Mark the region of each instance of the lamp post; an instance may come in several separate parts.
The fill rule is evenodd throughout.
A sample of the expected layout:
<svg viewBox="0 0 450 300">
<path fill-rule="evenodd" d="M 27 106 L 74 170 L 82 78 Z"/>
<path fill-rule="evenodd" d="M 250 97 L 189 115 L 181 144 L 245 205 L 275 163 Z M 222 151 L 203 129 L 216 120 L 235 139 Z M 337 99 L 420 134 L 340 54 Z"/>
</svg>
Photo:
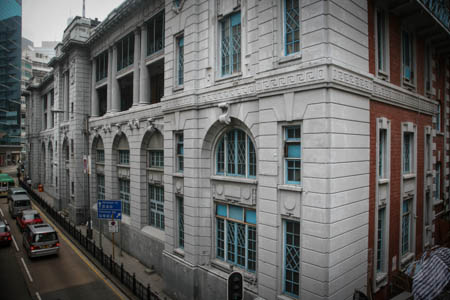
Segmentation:
<svg viewBox="0 0 450 300">
<path fill-rule="evenodd" d="M 89 144 L 88 123 L 88 119 L 89 115 L 87 113 L 71 112 L 71 113 L 83 116 L 83 126 L 82 133 L 84 137 L 84 144 L 83 165 L 85 177 L 85 186 L 87 187 L 85 195 L 85 199 L 87 200 L 87 205 L 85 200 L 85 205 L 83 209 L 83 214 L 85 218 L 87 217 L 88 225 L 87 230 L 87 234 L 88 238 L 92 239 L 92 220 L 90 210 L 90 189 L 89 166 Z M 51 110 L 52 113 L 67 113 L 63 110 L 55 110 Z M 88 212 L 87 214 L 86 209 Z"/>
</svg>

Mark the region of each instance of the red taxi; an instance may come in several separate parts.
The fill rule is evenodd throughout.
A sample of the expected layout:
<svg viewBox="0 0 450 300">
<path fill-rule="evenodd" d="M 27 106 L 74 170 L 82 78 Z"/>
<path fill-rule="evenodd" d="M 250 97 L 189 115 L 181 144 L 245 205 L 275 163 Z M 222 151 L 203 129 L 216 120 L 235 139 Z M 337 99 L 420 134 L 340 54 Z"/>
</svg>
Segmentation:
<svg viewBox="0 0 450 300">
<path fill-rule="evenodd" d="M 4 221 L 0 220 L 0 244 L 3 245 L 10 245 L 12 240 L 10 231 L 9 227 Z"/>
<path fill-rule="evenodd" d="M 16 217 L 16 221 L 18 225 L 20 230 L 23 231 L 26 227 L 27 225 L 32 224 L 38 224 L 43 223 L 43 221 L 40 216 L 38 212 L 35 210 L 24 210 Z"/>
</svg>

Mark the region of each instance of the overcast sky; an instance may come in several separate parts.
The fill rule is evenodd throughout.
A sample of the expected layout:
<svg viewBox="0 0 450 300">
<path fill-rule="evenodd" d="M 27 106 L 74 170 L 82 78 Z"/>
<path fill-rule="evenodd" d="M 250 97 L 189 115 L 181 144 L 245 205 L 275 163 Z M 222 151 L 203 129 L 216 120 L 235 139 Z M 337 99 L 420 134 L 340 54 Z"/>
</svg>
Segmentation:
<svg viewBox="0 0 450 300">
<path fill-rule="evenodd" d="M 61 41 L 63 32 L 67 25 L 67 21 L 69 17 L 82 16 L 82 6 L 83 0 L 22 0 L 22 36 L 34 42 L 34 46 L 40 46 L 42 41 Z M 86 13 L 86 17 L 93 19 L 97 17 L 102 22 L 112 10 L 121 4 L 125 0 L 85 0 Z"/>
</svg>

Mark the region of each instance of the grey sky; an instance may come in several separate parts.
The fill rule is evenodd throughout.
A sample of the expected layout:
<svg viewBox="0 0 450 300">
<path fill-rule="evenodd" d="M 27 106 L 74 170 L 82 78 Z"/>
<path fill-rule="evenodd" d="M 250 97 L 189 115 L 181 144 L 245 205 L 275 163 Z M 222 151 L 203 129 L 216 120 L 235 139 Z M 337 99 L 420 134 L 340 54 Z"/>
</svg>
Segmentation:
<svg viewBox="0 0 450 300">
<path fill-rule="evenodd" d="M 67 21 L 69 17 L 82 16 L 82 6 L 83 0 L 22 0 L 22 36 L 34 42 L 34 46 L 40 46 L 42 41 L 61 41 L 63 32 L 67 25 Z M 93 18 L 97 18 L 102 21 L 115 8 L 121 4 L 124 0 L 86 0 L 86 17 Z"/>
</svg>

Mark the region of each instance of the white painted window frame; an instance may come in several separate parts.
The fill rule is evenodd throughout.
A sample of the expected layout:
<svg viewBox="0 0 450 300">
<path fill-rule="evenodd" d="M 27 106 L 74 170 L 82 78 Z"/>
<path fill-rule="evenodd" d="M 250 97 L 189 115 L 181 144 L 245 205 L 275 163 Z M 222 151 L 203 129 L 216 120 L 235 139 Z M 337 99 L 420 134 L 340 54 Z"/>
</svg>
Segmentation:
<svg viewBox="0 0 450 300">
<path fill-rule="evenodd" d="M 374 14 L 374 23 L 375 35 L 374 33 L 375 41 L 375 58 L 376 76 L 384 80 L 389 81 L 390 68 L 390 64 L 389 62 L 390 58 L 389 43 L 389 11 L 382 7 L 376 7 Z M 385 50 L 384 51 L 384 69 L 379 69 L 379 60 L 378 56 L 379 44 L 380 44 L 378 34 L 378 11 L 383 11 L 385 15 L 384 16 L 384 41 Z"/>
<path fill-rule="evenodd" d="M 376 176 L 377 180 L 376 189 L 375 218 L 374 222 L 375 226 L 374 235 L 373 266 L 373 284 L 374 292 L 387 284 L 387 277 L 389 265 L 389 236 L 390 214 L 390 186 L 391 146 L 391 121 L 384 117 L 381 118 L 377 118 L 376 139 Z M 379 209 L 385 207 L 385 222 L 384 226 L 385 230 L 385 239 L 383 247 L 384 257 L 383 272 L 377 272 L 377 253 L 378 227 Z M 385 169 L 383 178 L 380 177 L 378 171 L 379 161 L 380 133 L 383 129 L 385 132 Z M 383 204 L 380 199 L 380 194 L 379 190 L 381 185 L 387 185 L 387 191 L 386 200 Z"/>
</svg>

